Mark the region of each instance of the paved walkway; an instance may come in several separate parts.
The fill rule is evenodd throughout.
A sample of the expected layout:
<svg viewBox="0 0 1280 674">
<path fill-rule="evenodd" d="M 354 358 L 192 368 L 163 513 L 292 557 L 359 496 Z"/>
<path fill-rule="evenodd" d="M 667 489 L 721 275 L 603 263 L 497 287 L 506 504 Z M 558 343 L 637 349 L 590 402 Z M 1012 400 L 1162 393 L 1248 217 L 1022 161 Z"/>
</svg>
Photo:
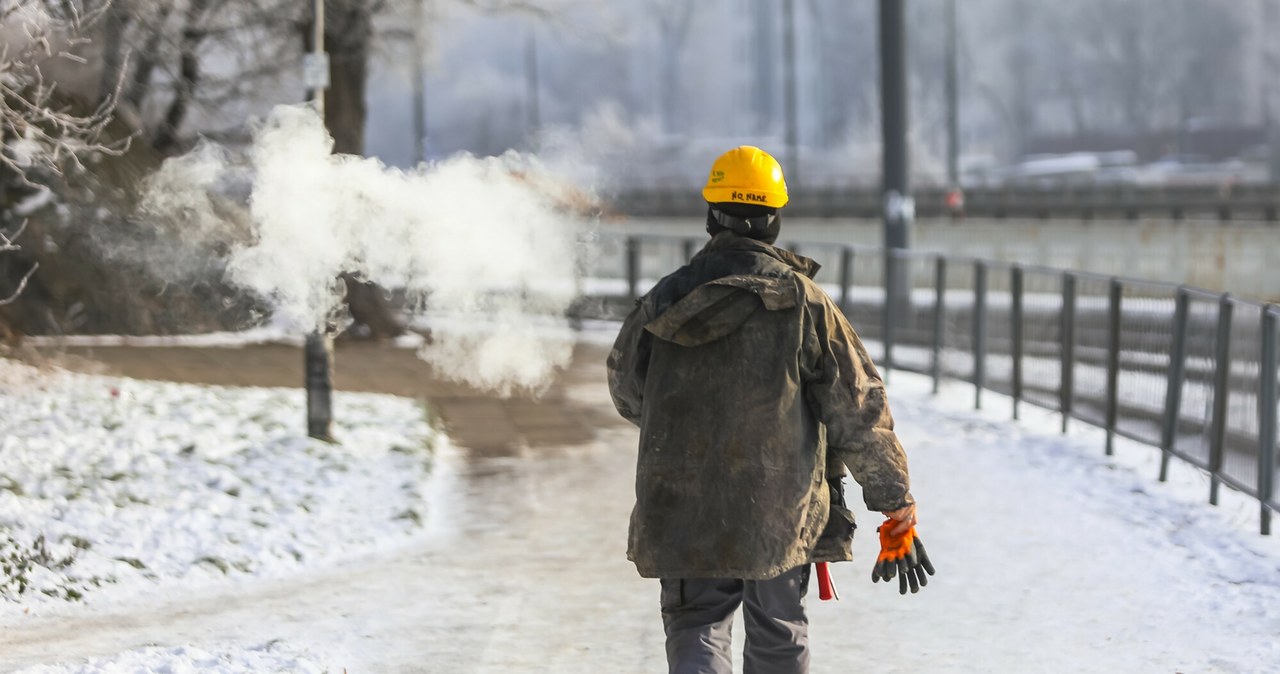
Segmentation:
<svg viewBox="0 0 1280 674">
<path fill-rule="evenodd" d="M 454 447 L 444 449 L 429 491 L 428 540 L 393 554 L 382 552 L 335 569 L 310 572 L 285 583 L 248 581 L 219 589 L 147 600 L 138 606 L 89 611 L 69 619 L 36 618 L 0 632 L 0 672 L 46 662 L 110 655 L 149 645 L 196 645 L 213 651 L 221 643 L 260 644 L 276 639 L 309 648 L 338 672 L 563 673 L 650 672 L 664 669 L 656 583 L 638 578 L 624 554 L 634 466 L 635 432 L 612 411 L 603 375 L 605 348 L 579 345 L 572 365 L 541 398 L 496 399 L 472 388 L 440 381 L 412 350 L 381 345 L 347 343 L 336 348 L 335 387 L 344 390 L 384 392 L 426 399 L 448 428 Z M 224 385 L 295 386 L 302 381 L 301 350 L 283 345 L 242 348 L 104 347 L 67 349 L 64 360 L 74 369 L 144 378 Z"/>
</svg>

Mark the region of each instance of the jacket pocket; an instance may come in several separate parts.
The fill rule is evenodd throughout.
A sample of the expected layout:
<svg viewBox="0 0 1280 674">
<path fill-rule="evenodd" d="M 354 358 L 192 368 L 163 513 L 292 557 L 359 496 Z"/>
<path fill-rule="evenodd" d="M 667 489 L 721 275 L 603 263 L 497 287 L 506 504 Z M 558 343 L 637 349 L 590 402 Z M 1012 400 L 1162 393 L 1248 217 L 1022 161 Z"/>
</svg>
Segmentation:
<svg viewBox="0 0 1280 674">
<path fill-rule="evenodd" d="M 683 591 L 684 580 L 680 579 L 660 579 L 661 590 L 660 593 L 660 607 L 664 610 L 672 610 L 677 609 L 684 604 Z"/>
</svg>

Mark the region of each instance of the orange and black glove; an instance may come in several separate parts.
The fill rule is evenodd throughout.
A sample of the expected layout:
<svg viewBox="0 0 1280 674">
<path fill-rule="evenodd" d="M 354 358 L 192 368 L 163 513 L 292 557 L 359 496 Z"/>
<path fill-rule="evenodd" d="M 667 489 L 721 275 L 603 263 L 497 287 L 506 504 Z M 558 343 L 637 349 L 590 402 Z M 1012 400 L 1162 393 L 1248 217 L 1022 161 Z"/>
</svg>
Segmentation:
<svg viewBox="0 0 1280 674">
<path fill-rule="evenodd" d="M 890 517 L 878 529 L 881 547 L 872 575 L 873 583 L 882 580 L 887 582 L 897 576 L 899 580 L 901 594 L 906 594 L 909 586 L 912 593 L 918 592 L 921 586 L 927 586 L 927 575 L 934 575 L 935 571 L 921 540 L 916 534 L 914 526 L 902 534 L 892 535 L 892 530 L 900 523 Z"/>
</svg>

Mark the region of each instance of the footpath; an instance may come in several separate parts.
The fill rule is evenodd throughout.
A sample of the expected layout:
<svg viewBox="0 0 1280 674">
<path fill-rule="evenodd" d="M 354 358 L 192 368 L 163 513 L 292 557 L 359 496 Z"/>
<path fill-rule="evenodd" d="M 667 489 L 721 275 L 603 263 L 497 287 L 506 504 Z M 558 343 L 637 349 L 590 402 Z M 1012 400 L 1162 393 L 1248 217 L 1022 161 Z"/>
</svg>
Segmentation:
<svg viewBox="0 0 1280 674">
<path fill-rule="evenodd" d="M 665 672 L 657 581 L 639 579 L 624 554 L 633 490 L 636 431 L 615 416 L 604 379 L 604 347 L 580 344 L 572 365 L 542 398 L 495 399 L 478 391 L 440 381 L 410 350 L 367 344 L 340 344 L 336 352 L 335 385 L 341 390 L 393 393 L 425 400 L 454 441 L 441 449 L 433 475 L 423 538 L 409 546 L 379 551 L 336 568 L 305 572 L 285 582 L 247 582 L 56 619 L 35 617 L 0 631 L 0 673 L 39 663 L 108 656 L 146 646 L 195 646 L 205 649 L 282 641 L 340 672 L 483 674 L 541 672 L 560 674 Z M 853 562 L 832 567 L 843 601 L 809 601 L 814 672 L 1275 672 L 1280 653 L 1280 548 L 1253 533 L 1257 506 L 1226 493 L 1219 509 L 1202 504 L 1203 477 L 1193 471 L 1164 486 L 1154 481 L 1157 453 L 1121 444 L 1115 457 L 1103 457 L 1095 429 L 1059 436 L 1056 417 L 1027 409 L 1022 424 L 1009 423 L 1004 410 L 973 413 L 971 388 L 951 383 L 933 397 L 927 379 L 895 372 L 889 383 L 899 433 L 911 457 L 913 488 L 922 505 L 922 532 L 939 572 L 926 590 L 906 597 L 869 579 L 879 517 L 862 510 L 856 486 L 850 492 L 860 525 Z M 303 360 L 299 348 L 263 346 L 213 349 L 117 347 L 69 350 L 67 361 L 88 369 L 135 377 L 224 385 L 300 386 Z"/>
</svg>

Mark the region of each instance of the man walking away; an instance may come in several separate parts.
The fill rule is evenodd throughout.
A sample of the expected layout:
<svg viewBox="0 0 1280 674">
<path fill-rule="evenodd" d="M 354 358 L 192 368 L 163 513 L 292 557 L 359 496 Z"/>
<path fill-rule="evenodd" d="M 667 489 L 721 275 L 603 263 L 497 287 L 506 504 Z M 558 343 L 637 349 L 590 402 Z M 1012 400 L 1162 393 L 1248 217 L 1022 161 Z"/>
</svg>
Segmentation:
<svg viewBox="0 0 1280 674">
<path fill-rule="evenodd" d="M 670 673 L 731 674 L 730 630 L 735 610 L 742 604 L 745 624 L 744 671 L 748 674 L 784 674 L 808 672 L 808 625 L 803 602 L 812 562 L 850 561 L 854 521 L 843 500 L 842 483 L 846 468 L 862 489 L 865 506 L 890 518 L 881 528 L 882 552 L 872 578 L 888 580 L 901 572 L 901 587 L 916 590 L 933 570 L 914 536 L 915 502 L 909 490 L 907 458 L 896 436 L 881 378 L 856 333 L 828 296 L 813 281 L 817 263 L 775 246 L 788 196 L 780 163 L 760 149 L 743 145 L 724 154 L 712 166 L 703 194 L 709 205 L 705 227 L 712 238 L 688 264 L 659 281 L 627 317 L 608 359 L 609 386 L 618 413 L 640 427 L 635 504 L 630 523 L 628 554 L 642 577 L 661 579 L 660 601 Z"/>
</svg>

